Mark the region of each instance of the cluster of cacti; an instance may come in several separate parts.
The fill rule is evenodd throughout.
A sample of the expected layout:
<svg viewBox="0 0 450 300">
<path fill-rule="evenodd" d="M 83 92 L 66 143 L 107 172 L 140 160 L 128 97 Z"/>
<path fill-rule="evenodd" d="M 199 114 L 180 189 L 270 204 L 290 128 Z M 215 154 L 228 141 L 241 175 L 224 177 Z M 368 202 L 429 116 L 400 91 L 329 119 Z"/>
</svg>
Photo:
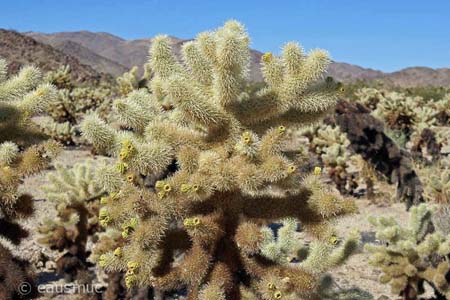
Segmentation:
<svg viewBox="0 0 450 300">
<path fill-rule="evenodd" d="M 430 99 L 426 100 L 419 96 L 408 95 L 404 92 L 394 91 L 385 91 L 372 88 L 364 88 L 359 90 L 355 93 L 359 101 L 370 108 L 373 112 L 374 116 L 384 121 L 386 125 L 386 131 L 400 146 L 409 148 L 417 156 L 425 158 L 429 161 L 436 161 L 442 148 L 449 144 L 449 140 L 448 136 L 450 132 L 448 128 L 450 97 L 446 96 L 442 99 Z"/>
<path fill-rule="evenodd" d="M 422 106 L 424 100 L 419 97 L 409 97 L 402 93 L 393 91 L 384 94 L 384 96 L 379 101 L 376 108 L 373 112 L 374 115 L 384 121 L 391 129 L 409 132 L 415 121 L 415 117 L 417 114 L 416 109 Z"/>
<path fill-rule="evenodd" d="M 356 90 L 354 94 L 358 102 L 360 102 L 369 108 L 369 109 L 374 110 L 376 109 L 379 102 L 385 99 L 385 92 L 375 88 L 365 87 L 358 90 Z"/>
<path fill-rule="evenodd" d="M 335 237 L 331 221 L 340 216 L 355 211 L 355 203 L 342 198 L 323 183 L 320 174 L 303 174 L 283 152 L 287 128 L 297 128 L 317 121 L 333 107 L 340 85 L 330 79 L 320 80 L 330 60 L 326 52 L 317 49 L 306 55 L 297 43 L 286 44 L 279 58 L 268 52 L 262 57 L 262 70 L 267 87 L 248 93 L 244 91 L 250 57 L 248 36 L 241 24 L 231 21 L 215 31 L 202 33 L 194 40 L 185 43 L 182 48 L 183 64 L 176 61 L 167 36 L 157 36 L 152 40 L 149 65 L 153 73 L 146 89 L 134 90 L 113 103 L 116 113 L 125 130 L 114 129 L 95 114 L 86 117 L 82 124 L 83 135 L 101 152 L 117 157 L 117 164 L 98 169 L 98 177 L 110 194 L 99 214 L 101 225 L 119 229 L 126 240 L 124 246 L 104 254 L 98 259 L 107 271 L 125 271 L 127 287 L 150 285 L 164 291 L 186 287 L 190 299 L 238 299 L 245 294 L 266 299 L 298 299 L 315 293 L 319 278 L 313 270 L 281 264 L 267 259 L 259 248 L 264 239 L 260 227 L 282 218 L 293 218 L 302 224 L 303 231 L 314 240 L 326 244 Z M 146 181 L 150 174 L 161 174 L 153 189 Z M 337 253 L 325 253 L 331 257 Z"/>
<path fill-rule="evenodd" d="M 110 99 L 114 94 L 113 89 L 106 85 L 90 86 L 85 85 L 83 86 L 75 82 L 71 77 L 71 70 L 69 66 L 63 66 L 56 70 L 47 74 L 46 79 L 49 82 L 58 87 L 58 96 L 56 101 L 51 105 L 47 111 L 49 116 L 42 117 L 36 120 L 43 132 L 64 144 L 70 145 L 83 143 L 79 128 L 79 123 L 86 113 L 96 111 L 103 116 L 106 117 L 110 111 Z"/>
<path fill-rule="evenodd" d="M 0 236 L 17 245 L 28 235 L 26 231 L 18 222 L 22 219 L 29 217 L 33 212 L 33 200 L 31 195 L 18 192 L 19 186 L 25 177 L 36 173 L 46 168 L 51 159 L 57 154 L 59 147 L 55 142 L 44 142 L 32 145 L 44 137 L 36 129 L 30 126 L 30 118 L 44 111 L 55 98 L 56 92 L 53 85 L 42 83 L 42 74 L 34 67 L 24 67 L 17 75 L 8 77 L 7 70 L 7 62 L 0 58 Z M 0 244 L 0 295 L 1 299 L 9 299 L 13 297 L 20 297 L 18 290 L 19 285 L 24 281 L 32 282 L 25 262 L 12 256 L 7 247 Z"/>
<path fill-rule="evenodd" d="M 448 258 L 450 251 L 450 236 L 447 232 L 433 231 L 434 226 L 432 222 L 434 210 L 425 204 L 411 208 L 409 227 L 403 227 L 392 217 L 371 218 L 370 222 L 379 229 L 375 237 L 381 241 L 380 245 L 367 244 L 365 248 L 372 254 L 370 264 L 381 270 L 380 282 L 391 285 L 392 293 L 400 295 L 405 299 L 410 300 L 417 299 L 425 293 L 425 282 L 433 289 L 435 299 L 447 299 L 450 295 L 450 286 L 446 276 L 450 271 L 450 265 Z"/>
<path fill-rule="evenodd" d="M 48 175 L 48 184 L 42 187 L 47 199 L 55 204 L 57 217 L 43 219 L 43 225 L 38 228 L 38 232 L 42 235 L 39 242 L 50 248 L 65 253 L 57 261 L 58 272 L 69 276 L 76 277 L 80 271 L 86 270 L 88 266 L 88 252 L 87 243 L 96 239 L 95 235 L 101 230 L 98 219 L 98 214 L 101 200 L 105 193 L 104 189 L 95 181 L 95 172 L 98 162 L 90 161 L 85 162 L 76 164 L 72 168 L 67 168 L 59 164 L 55 165 L 56 172 Z"/>
</svg>

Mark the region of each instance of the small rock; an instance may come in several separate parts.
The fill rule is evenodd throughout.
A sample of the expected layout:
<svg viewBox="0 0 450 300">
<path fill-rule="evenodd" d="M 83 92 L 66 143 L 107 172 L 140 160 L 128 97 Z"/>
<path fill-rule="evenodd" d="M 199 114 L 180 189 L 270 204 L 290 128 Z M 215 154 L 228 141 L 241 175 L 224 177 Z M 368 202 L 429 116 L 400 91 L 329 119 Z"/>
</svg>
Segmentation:
<svg viewBox="0 0 450 300">
<path fill-rule="evenodd" d="M 385 295 L 381 295 L 381 296 L 376 299 L 379 300 L 390 300 L 390 298 L 389 297 Z"/>
</svg>

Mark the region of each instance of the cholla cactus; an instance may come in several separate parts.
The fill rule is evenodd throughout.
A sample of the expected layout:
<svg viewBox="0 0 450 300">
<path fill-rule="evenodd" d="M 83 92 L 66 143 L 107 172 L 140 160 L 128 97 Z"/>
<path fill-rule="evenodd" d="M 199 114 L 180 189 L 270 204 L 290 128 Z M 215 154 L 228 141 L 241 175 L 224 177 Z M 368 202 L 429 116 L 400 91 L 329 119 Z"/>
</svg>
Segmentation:
<svg viewBox="0 0 450 300">
<path fill-rule="evenodd" d="M 101 228 L 98 223 L 98 215 L 100 198 L 105 195 L 105 191 L 95 180 L 95 170 L 96 166 L 93 161 L 85 161 L 87 162 L 75 164 L 72 168 L 68 169 L 60 165 L 56 165 L 56 173 L 48 175 L 49 184 L 43 187 L 46 194 L 47 199 L 55 204 L 58 216 L 51 219 L 45 219 L 43 225 L 37 229 L 43 235 L 39 241 L 52 249 L 68 252 L 57 261 L 58 271 L 64 273 L 75 276 L 79 270 L 86 269 L 88 256 L 87 247 L 88 240 L 94 236 Z"/>
<path fill-rule="evenodd" d="M 122 96 L 126 96 L 134 90 L 137 90 L 146 86 L 151 75 L 151 69 L 149 64 L 144 64 L 144 74 L 142 78 L 139 78 L 138 73 L 138 66 L 133 67 L 130 71 L 125 73 L 120 77 L 117 78 L 117 82 L 119 87 L 119 91 Z"/>
<path fill-rule="evenodd" d="M 450 253 L 450 236 L 437 231 L 431 234 L 433 209 L 429 208 L 425 203 L 411 209 L 410 224 L 407 228 L 401 226 L 392 218 L 371 218 L 370 222 L 378 228 L 376 238 L 388 244 L 382 245 L 367 244 L 366 249 L 373 255 L 369 263 L 380 269 L 383 273 L 380 278 L 381 282 L 390 284 L 393 293 L 402 295 L 404 299 L 418 299 L 424 291 L 424 283 L 426 282 L 431 285 L 435 292 L 436 299 L 447 299 L 450 295 L 450 287 L 447 281 L 446 276 L 450 270 L 450 264 L 447 258 Z"/>
<path fill-rule="evenodd" d="M 325 171 L 334 182 L 341 193 L 346 194 L 351 194 L 357 185 L 353 177 L 353 174 L 347 173 L 351 156 L 349 149 L 350 142 L 344 133 L 343 134 L 338 126 L 333 127 L 329 125 L 322 125 L 314 129 L 310 139 L 310 146 L 315 153 L 318 154 L 320 159 L 325 167 Z"/>
<path fill-rule="evenodd" d="M 306 270 L 273 263 L 265 264 L 258 253 L 263 237 L 257 224 L 267 224 L 275 220 L 288 217 L 295 218 L 303 224 L 305 231 L 318 240 L 329 240 L 332 232 L 330 220 L 355 210 L 355 204 L 328 191 L 316 175 L 300 174 L 294 164 L 283 153 L 283 144 L 287 127 L 298 127 L 315 122 L 333 107 L 339 86 L 331 80 L 319 81 L 330 60 L 327 53 L 321 50 L 314 50 L 306 56 L 297 43 L 287 43 L 280 58 L 268 53 L 263 56 L 261 67 L 268 87 L 251 94 L 243 93 L 250 58 L 248 37 L 242 25 L 232 20 L 216 31 L 202 33 L 194 40 L 183 44 L 183 64 L 178 63 L 171 51 L 168 36 L 158 36 L 153 40 L 150 52 L 150 66 L 154 73 L 149 84 L 152 95 L 143 89 L 132 92 L 124 99 L 117 100 L 114 104 L 119 119 L 130 131 L 117 131 L 95 115 L 87 116 L 82 125 L 84 134 L 98 150 L 118 157 L 118 164 L 99 169 L 99 176 L 110 194 L 106 206 L 100 210 L 100 221 L 106 226 L 120 228 L 127 241 L 119 256 L 110 251 L 102 256 L 101 261 L 107 271 L 127 271 L 126 282 L 129 287 L 150 285 L 162 290 L 169 290 L 187 286 L 190 299 L 239 299 L 240 289 L 246 282 L 254 283 L 254 292 L 265 299 L 280 298 L 279 294 L 306 295 L 315 289 L 316 276 Z M 166 170 L 175 160 L 177 168 L 155 183 L 155 192 L 147 190 L 142 176 Z M 266 288 L 270 281 L 283 282 L 278 291 Z M 174 109 L 162 110 L 164 103 L 171 103 Z M 185 253 L 179 260 L 173 261 L 176 252 Z"/>
<path fill-rule="evenodd" d="M 265 227 L 260 230 L 264 238 L 260 245 L 261 254 L 272 262 L 305 270 L 320 277 L 324 283 L 329 280 L 328 276 L 323 274 L 327 271 L 345 262 L 348 257 L 358 248 L 358 239 L 356 233 L 343 242 L 334 232 L 327 240 L 313 240 L 311 243 L 306 237 L 300 239 L 298 230 L 299 224 L 293 219 L 288 218 L 281 221 L 282 226 L 276 230 L 270 227 Z M 330 299 L 322 296 L 328 294 L 334 294 L 332 284 L 328 285 L 325 290 L 324 284 L 320 283 L 315 293 L 311 294 L 309 299 Z M 287 296 L 289 298 L 295 298 L 295 294 Z M 362 299 L 360 296 L 352 299 Z M 336 297 L 331 299 L 341 299 Z"/>
<path fill-rule="evenodd" d="M 17 222 L 21 219 L 28 217 L 33 213 L 33 200 L 31 195 L 18 193 L 18 188 L 25 177 L 38 172 L 46 167 L 53 156 L 57 153 L 58 147 L 55 143 L 49 142 L 31 146 L 25 149 L 22 148 L 43 137 L 30 125 L 30 116 L 43 112 L 54 99 L 56 92 L 53 86 L 48 84 L 41 84 L 41 74 L 35 67 L 26 67 L 21 70 L 18 75 L 7 78 L 7 63 L 0 58 L 0 235 L 15 244 L 20 244 L 21 239 L 27 236 L 26 232 Z M 32 282 L 26 263 L 17 258 L 14 258 L 4 246 L 0 244 L 0 275 L 2 279 L 0 283 L 0 298 L 9 299 L 21 297 L 17 289 L 22 281 Z"/>
<path fill-rule="evenodd" d="M 54 85 L 59 89 L 70 89 L 74 87 L 72 77 L 71 69 L 70 65 L 65 65 L 61 66 L 57 69 L 53 71 L 48 72 L 45 77 L 45 81 L 48 82 L 52 83 Z"/>
<path fill-rule="evenodd" d="M 304 244 L 297 238 L 298 224 L 295 219 L 286 218 L 278 222 L 282 225 L 275 233 L 274 229 L 268 226 L 262 228 L 261 232 L 264 238 L 260 245 L 261 254 L 267 258 L 279 264 L 288 264 L 297 258 L 299 251 L 304 248 Z"/>
</svg>

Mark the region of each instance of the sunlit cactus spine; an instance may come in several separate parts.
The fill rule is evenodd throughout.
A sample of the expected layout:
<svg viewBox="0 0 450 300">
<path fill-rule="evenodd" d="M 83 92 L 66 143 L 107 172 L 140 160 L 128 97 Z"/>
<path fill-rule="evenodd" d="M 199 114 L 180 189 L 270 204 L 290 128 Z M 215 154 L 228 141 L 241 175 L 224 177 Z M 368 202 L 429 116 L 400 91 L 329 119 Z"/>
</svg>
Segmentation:
<svg viewBox="0 0 450 300">
<path fill-rule="evenodd" d="M 296 165 L 283 152 L 287 129 L 300 127 L 316 122 L 333 108 L 340 85 L 329 79 L 323 81 L 322 76 L 330 60 L 325 50 L 313 50 L 307 55 L 297 43 L 286 43 L 280 58 L 268 52 L 262 59 L 262 69 L 267 87 L 250 93 L 244 92 L 250 58 L 249 38 L 243 26 L 234 20 L 216 30 L 199 34 L 196 39 L 184 44 L 182 49 L 183 65 L 173 55 L 168 36 L 157 36 L 152 41 L 149 64 L 152 71 L 149 94 L 145 89 L 136 90 L 114 102 L 114 108 L 124 130 L 117 130 L 96 115 L 88 115 L 82 123 L 83 134 L 99 151 L 117 157 L 116 164 L 99 168 L 98 176 L 109 193 L 109 199 L 98 215 L 101 224 L 121 230 L 126 242 L 118 256 L 113 251 L 103 254 L 101 263 L 107 271 L 125 271 L 127 287 L 150 285 L 163 291 L 187 287 L 188 299 L 240 299 L 244 287 L 250 287 L 259 298 L 269 299 L 291 295 L 297 299 L 314 293 L 319 277 L 309 270 L 275 263 L 263 263 L 259 248 L 262 241 L 261 226 L 283 218 L 292 218 L 301 223 L 305 232 L 314 239 L 327 242 L 333 235 L 331 220 L 355 211 L 355 204 L 330 191 L 317 175 L 301 173 Z M 162 174 L 152 190 L 148 189 L 145 178 L 152 174 Z M 281 283 L 276 294 L 266 286 L 271 281 Z"/>
</svg>

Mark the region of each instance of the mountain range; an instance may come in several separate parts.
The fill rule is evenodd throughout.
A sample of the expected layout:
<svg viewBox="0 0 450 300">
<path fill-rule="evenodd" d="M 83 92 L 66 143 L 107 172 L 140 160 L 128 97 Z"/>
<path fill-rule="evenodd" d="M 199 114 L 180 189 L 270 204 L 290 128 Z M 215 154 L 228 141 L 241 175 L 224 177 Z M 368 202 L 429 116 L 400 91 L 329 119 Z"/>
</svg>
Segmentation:
<svg viewBox="0 0 450 300">
<path fill-rule="evenodd" d="M 23 44 L 32 44 L 34 39 L 36 45 L 27 49 L 23 49 L 22 53 L 28 52 L 37 47 L 41 53 L 43 48 L 48 47 L 50 52 L 56 51 L 59 55 L 50 55 L 49 59 L 57 59 L 65 61 L 70 64 L 74 63 L 86 73 L 88 69 L 95 72 L 97 76 L 106 76 L 110 75 L 117 77 L 134 66 L 142 66 L 148 60 L 148 50 L 151 44 L 152 38 L 127 40 L 111 34 L 102 32 L 79 31 L 75 32 L 44 33 L 36 32 L 28 32 L 22 33 L 21 47 L 26 48 Z M 406 87 L 432 85 L 430 86 L 450 86 L 450 68 L 444 68 L 434 69 L 426 67 L 412 67 L 389 73 L 340 62 L 333 62 L 328 69 L 328 75 L 333 77 L 337 80 L 347 83 L 355 82 L 359 80 L 366 81 L 382 81 L 389 85 Z M 256 50 L 251 50 L 250 79 L 255 82 L 262 81 L 262 77 L 259 66 L 262 53 Z M 183 42 L 189 41 L 174 37 L 170 37 L 174 51 L 179 58 Z M 0 29 L 0 56 L 2 56 L 5 32 L 16 35 L 20 33 Z"/>
</svg>

